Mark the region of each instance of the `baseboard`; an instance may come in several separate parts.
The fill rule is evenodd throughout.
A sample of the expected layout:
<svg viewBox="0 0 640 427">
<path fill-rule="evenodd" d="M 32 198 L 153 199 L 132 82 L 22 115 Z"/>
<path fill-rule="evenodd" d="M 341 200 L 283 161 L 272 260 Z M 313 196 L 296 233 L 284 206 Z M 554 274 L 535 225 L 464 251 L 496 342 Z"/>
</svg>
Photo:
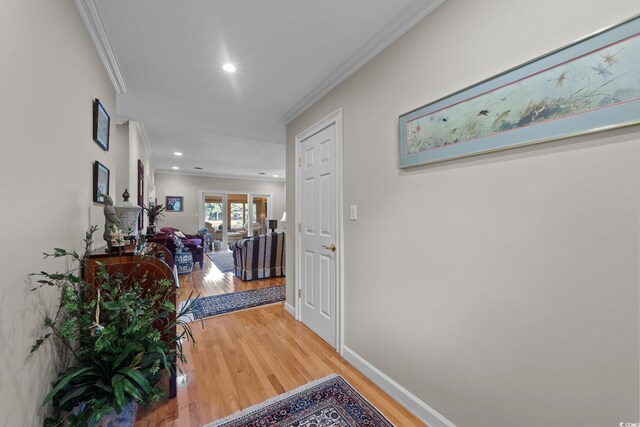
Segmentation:
<svg viewBox="0 0 640 427">
<path fill-rule="evenodd" d="M 295 308 L 291 305 L 286 302 L 285 301 L 284 307 L 286 312 L 290 314 L 291 316 L 295 318 Z"/>
<path fill-rule="evenodd" d="M 347 361 L 409 411 L 426 423 L 430 427 L 456 427 L 455 425 L 428 405 L 378 369 L 352 350 L 346 346 L 343 346 L 343 358 Z"/>
</svg>

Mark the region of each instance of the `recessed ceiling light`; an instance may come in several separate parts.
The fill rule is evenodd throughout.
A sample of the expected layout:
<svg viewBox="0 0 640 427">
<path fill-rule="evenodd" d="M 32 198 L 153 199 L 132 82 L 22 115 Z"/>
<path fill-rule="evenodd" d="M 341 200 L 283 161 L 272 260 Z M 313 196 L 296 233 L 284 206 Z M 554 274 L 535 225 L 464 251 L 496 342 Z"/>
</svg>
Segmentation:
<svg viewBox="0 0 640 427">
<path fill-rule="evenodd" d="M 194 167 L 194 169 L 198 170 L 202 170 L 204 168 L 200 167 Z"/>
<path fill-rule="evenodd" d="M 176 156 L 181 156 L 184 154 L 181 152 L 174 152 L 173 154 Z"/>
<path fill-rule="evenodd" d="M 173 166 L 172 169 L 175 170 L 179 170 L 179 167 L 175 166 Z"/>
<path fill-rule="evenodd" d="M 276 178 L 279 176 L 275 174 L 274 173 L 273 177 Z"/>
<path fill-rule="evenodd" d="M 230 63 L 227 63 L 223 65 L 223 70 L 227 72 L 232 73 L 236 71 L 236 66 Z"/>
</svg>

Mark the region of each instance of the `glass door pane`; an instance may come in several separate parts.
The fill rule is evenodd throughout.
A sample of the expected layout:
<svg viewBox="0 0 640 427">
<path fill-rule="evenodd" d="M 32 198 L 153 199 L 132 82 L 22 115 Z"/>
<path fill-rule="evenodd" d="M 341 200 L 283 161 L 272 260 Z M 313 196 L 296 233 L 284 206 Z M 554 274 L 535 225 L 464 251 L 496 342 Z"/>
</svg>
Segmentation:
<svg viewBox="0 0 640 427">
<path fill-rule="evenodd" d="M 229 231 L 239 232 L 246 231 L 248 219 L 247 201 L 248 199 L 247 194 L 228 194 L 228 223 Z"/>
<path fill-rule="evenodd" d="M 205 198 L 205 204 L 204 208 L 205 216 L 205 226 L 212 234 L 216 231 L 222 231 L 223 215 L 223 203 L 222 196 L 218 195 L 214 196 L 206 195 Z"/>
<path fill-rule="evenodd" d="M 254 235 L 265 234 L 269 231 L 268 226 L 268 220 L 271 219 L 270 214 L 270 195 L 252 195 L 252 218 Z"/>
<path fill-rule="evenodd" d="M 204 226 L 212 236 L 213 246 L 220 248 L 226 247 L 227 240 L 226 237 L 226 232 L 223 227 L 225 215 L 225 211 L 224 207 L 226 200 L 225 195 L 221 193 L 217 194 L 213 193 L 205 193 L 203 203 L 203 218 Z M 221 243 L 216 243 L 217 240 Z"/>
</svg>

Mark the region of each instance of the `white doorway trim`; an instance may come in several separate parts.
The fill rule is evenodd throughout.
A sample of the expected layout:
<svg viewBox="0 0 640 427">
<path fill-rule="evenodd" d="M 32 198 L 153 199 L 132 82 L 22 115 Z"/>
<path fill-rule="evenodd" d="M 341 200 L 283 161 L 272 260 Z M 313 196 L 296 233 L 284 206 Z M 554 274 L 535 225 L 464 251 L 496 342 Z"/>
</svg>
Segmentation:
<svg viewBox="0 0 640 427">
<path fill-rule="evenodd" d="M 337 254 L 336 259 L 337 315 L 336 330 L 337 344 L 336 351 L 342 356 L 344 340 L 344 255 L 345 249 L 344 245 L 343 172 L 343 110 L 340 108 L 295 137 L 295 165 L 296 170 L 295 179 L 295 226 L 293 227 L 295 244 L 294 260 L 295 270 L 295 319 L 301 321 L 301 308 L 299 296 L 301 289 L 300 265 L 301 255 L 300 229 L 301 217 L 301 170 L 299 160 L 301 155 L 300 150 L 300 144 L 310 137 L 334 124 L 336 125 L 336 211 L 337 215 L 336 222 L 337 226 L 336 231 Z"/>
</svg>

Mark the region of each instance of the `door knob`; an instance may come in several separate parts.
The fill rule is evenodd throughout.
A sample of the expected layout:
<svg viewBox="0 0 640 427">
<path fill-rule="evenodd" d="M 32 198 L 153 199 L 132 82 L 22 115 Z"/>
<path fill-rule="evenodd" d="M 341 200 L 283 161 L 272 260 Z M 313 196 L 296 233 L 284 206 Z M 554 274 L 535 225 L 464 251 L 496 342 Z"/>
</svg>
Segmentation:
<svg viewBox="0 0 640 427">
<path fill-rule="evenodd" d="M 323 248 L 327 250 L 329 250 L 333 252 L 337 251 L 336 250 L 336 248 L 335 244 L 332 244 L 328 246 L 324 245 L 322 245 Z"/>
</svg>

